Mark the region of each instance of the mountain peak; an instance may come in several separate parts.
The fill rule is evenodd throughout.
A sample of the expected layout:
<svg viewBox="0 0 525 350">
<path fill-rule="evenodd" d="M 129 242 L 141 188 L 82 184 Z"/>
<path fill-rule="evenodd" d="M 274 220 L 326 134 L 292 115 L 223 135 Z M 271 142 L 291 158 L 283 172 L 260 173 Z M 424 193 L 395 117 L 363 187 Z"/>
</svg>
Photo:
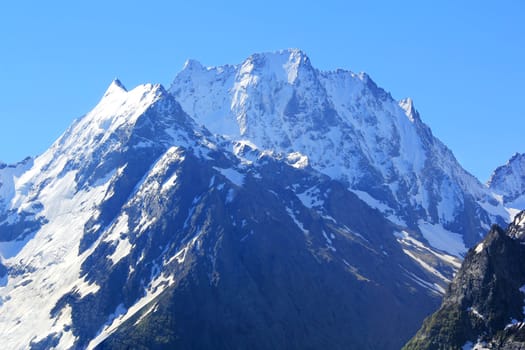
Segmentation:
<svg viewBox="0 0 525 350">
<path fill-rule="evenodd" d="M 497 168 L 493 173 L 487 184 L 491 190 L 498 194 L 503 196 L 503 199 L 506 205 L 513 208 L 522 209 L 525 207 L 525 176 L 523 175 L 525 172 L 525 154 L 515 153 L 505 164 Z"/>
<path fill-rule="evenodd" d="M 413 122 L 416 120 L 420 119 L 417 110 L 415 109 L 413 100 L 409 97 L 403 99 L 399 101 L 399 105 L 405 112 L 405 113 L 410 121 Z"/>
<path fill-rule="evenodd" d="M 247 60 L 254 60 L 262 58 L 269 59 L 278 59 L 299 62 L 309 62 L 310 60 L 304 51 L 296 48 L 290 48 L 286 49 L 281 49 L 283 50 L 265 52 L 257 53 L 252 54 Z"/>
<path fill-rule="evenodd" d="M 199 70 L 204 68 L 202 64 L 197 60 L 193 59 L 187 59 L 184 64 L 183 69 L 184 70 Z"/>
<path fill-rule="evenodd" d="M 127 90 L 120 80 L 118 78 L 114 78 L 114 79 L 109 86 L 106 91 L 104 95 L 104 97 L 117 93 L 127 92 Z"/>
<path fill-rule="evenodd" d="M 522 240 L 525 238 L 525 211 L 522 211 L 518 214 L 517 214 L 508 229 L 508 233 L 510 237 Z"/>
<path fill-rule="evenodd" d="M 508 164 L 512 163 L 513 162 L 521 159 L 525 159 L 525 154 L 517 152 L 513 154 L 513 155 L 507 163 Z"/>
<path fill-rule="evenodd" d="M 283 77 L 292 85 L 297 79 L 301 70 L 313 70 L 309 57 L 302 51 L 298 49 L 286 49 L 273 52 L 257 53 L 252 55 L 245 60 L 241 66 L 241 71 L 245 73 L 252 73 L 256 72 L 265 76 L 274 75 L 278 77 Z"/>
</svg>

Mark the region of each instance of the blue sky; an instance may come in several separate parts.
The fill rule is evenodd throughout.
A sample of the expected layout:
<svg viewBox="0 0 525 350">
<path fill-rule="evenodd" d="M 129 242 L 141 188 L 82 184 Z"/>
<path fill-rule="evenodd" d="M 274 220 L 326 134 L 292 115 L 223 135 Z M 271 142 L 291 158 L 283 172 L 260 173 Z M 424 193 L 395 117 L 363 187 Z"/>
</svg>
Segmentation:
<svg viewBox="0 0 525 350">
<path fill-rule="evenodd" d="M 27 156 L 42 153 L 77 118 L 88 112 L 96 103 L 115 76 L 129 87 L 148 82 L 169 84 L 187 58 L 194 58 L 206 65 L 237 63 L 253 53 L 292 47 L 300 48 L 309 55 L 313 64 L 320 69 L 344 68 L 357 72 L 364 71 L 397 99 L 411 96 L 423 119 L 446 145 L 450 147 L 464 167 L 485 182 L 495 167 L 506 162 L 514 152 L 525 152 L 525 144 L 521 122 L 525 116 L 525 4 L 521 1 L 444 1 L 436 2 L 414 1 L 268 1 L 263 2 L 233 1 L 99 1 L 81 2 L 59 1 L 33 2 L 23 0 L 3 2 L 0 6 L 0 160 L 14 162 Z"/>
</svg>

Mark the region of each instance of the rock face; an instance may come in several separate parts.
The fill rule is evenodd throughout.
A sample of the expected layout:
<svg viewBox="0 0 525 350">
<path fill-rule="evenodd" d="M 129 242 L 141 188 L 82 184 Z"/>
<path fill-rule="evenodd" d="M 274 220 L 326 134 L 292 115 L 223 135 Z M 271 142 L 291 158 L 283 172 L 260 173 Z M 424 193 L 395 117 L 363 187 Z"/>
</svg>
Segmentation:
<svg viewBox="0 0 525 350">
<path fill-rule="evenodd" d="M 503 201 L 507 206 L 515 208 L 525 208 L 525 154 L 516 153 L 506 164 L 497 168 L 491 177 L 488 183 L 490 189 L 503 197 Z"/>
<path fill-rule="evenodd" d="M 525 219 L 525 212 L 521 212 L 505 232 L 495 225 L 483 241 L 470 250 L 446 294 L 439 310 L 424 321 L 422 328 L 403 349 L 525 349 L 524 311 L 525 287 L 525 247 L 523 239 Z"/>
</svg>

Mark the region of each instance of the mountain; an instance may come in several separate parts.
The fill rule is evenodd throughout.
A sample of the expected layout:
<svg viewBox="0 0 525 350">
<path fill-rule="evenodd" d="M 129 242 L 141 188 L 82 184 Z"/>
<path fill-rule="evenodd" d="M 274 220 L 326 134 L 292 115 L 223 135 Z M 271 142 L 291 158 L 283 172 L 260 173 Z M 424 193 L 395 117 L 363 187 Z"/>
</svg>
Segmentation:
<svg viewBox="0 0 525 350">
<path fill-rule="evenodd" d="M 433 247 L 459 257 L 470 247 L 478 242 L 493 222 L 503 224 L 510 221 L 511 216 L 489 190 L 460 166 L 449 149 L 433 136 L 430 130 L 422 121 L 411 99 L 397 101 L 388 93 L 376 85 L 368 75 L 342 70 L 325 72 L 315 69 L 306 55 L 301 50 L 285 50 L 275 53 L 254 54 L 240 64 L 206 68 L 196 61 L 188 61 L 182 71 L 178 74 L 169 90 L 189 115 L 212 132 L 240 142 L 247 141 L 261 151 L 269 149 L 286 154 L 299 152 L 311 167 L 345 184 L 362 199 L 381 211 L 393 222 L 405 228 L 414 238 L 428 242 Z"/>
<path fill-rule="evenodd" d="M 308 166 L 299 155 L 284 155 L 252 148 L 249 144 L 224 139 L 197 125 L 161 85 L 143 85 L 128 92 L 119 81 L 114 81 L 95 108 L 72 125 L 43 155 L 12 167 L 5 166 L 0 170 L 3 186 L 0 231 L 1 274 L 0 301 L 0 331 L 4 346 L 13 349 L 150 347 L 155 348 L 328 348 L 397 349 L 413 333 L 422 319 L 436 307 L 440 297 L 442 278 L 438 272 L 431 273 L 405 253 L 399 241 L 420 245 L 342 184 Z M 450 259 L 429 249 L 420 248 L 428 255 Z"/>
<path fill-rule="evenodd" d="M 497 349 L 516 350 L 525 348 L 525 332 L 523 327 L 525 318 L 524 300 L 525 296 L 525 212 L 521 212 L 506 231 L 497 226 L 493 227 L 483 241 L 470 250 L 452 283 L 449 287 L 439 310 L 425 321 L 422 328 L 403 349 Z"/>
<path fill-rule="evenodd" d="M 239 66 L 206 67 L 189 60 L 168 91 L 160 85 L 144 84 L 128 91 L 119 80 L 113 81 L 95 108 L 77 121 L 43 154 L 12 166 L 0 165 L 0 334 L 4 346 L 9 349 L 130 348 L 194 348 L 399 349 L 419 327 L 423 319 L 438 307 L 446 286 L 458 268 L 467 246 L 472 246 L 490 221 L 505 222 L 510 214 L 499 199 L 458 165 L 451 152 L 425 126 L 410 99 L 395 101 L 366 75 L 346 71 L 322 72 L 314 68 L 306 55 L 297 49 L 251 56 Z"/>
<path fill-rule="evenodd" d="M 501 196 L 506 206 L 514 208 L 525 208 L 525 154 L 516 153 L 506 164 L 497 168 L 492 175 L 488 183 L 489 188 L 494 192 Z"/>
</svg>

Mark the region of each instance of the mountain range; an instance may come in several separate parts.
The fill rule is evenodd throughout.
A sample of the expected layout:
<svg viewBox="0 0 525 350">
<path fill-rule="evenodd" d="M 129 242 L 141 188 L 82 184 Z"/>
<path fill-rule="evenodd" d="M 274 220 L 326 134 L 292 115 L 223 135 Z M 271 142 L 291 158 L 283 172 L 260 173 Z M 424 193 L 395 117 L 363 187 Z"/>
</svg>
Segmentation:
<svg viewBox="0 0 525 350">
<path fill-rule="evenodd" d="M 9 349 L 87 348 L 298 349 L 399 349 L 416 332 L 424 318 L 438 307 L 447 287 L 469 249 L 475 247 L 494 223 L 505 227 L 522 208 L 524 189 L 523 156 L 517 155 L 496 171 L 486 186 L 462 168 L 448 148 L 434 136 L 409 99 L 395 100 L 366 74 L 340 70 L 326 72 L 316 69 L 301 50 L 292 49 L 253 55 L 240 64 L 208 68 L 190 59 L 168 88 L 147 83 L 128 91 L 119 80 L 113 81 L 95 108 L 79 119 L 42 155 L 11 165 L 0 164 L 0 335 Z"/>
</svg>

